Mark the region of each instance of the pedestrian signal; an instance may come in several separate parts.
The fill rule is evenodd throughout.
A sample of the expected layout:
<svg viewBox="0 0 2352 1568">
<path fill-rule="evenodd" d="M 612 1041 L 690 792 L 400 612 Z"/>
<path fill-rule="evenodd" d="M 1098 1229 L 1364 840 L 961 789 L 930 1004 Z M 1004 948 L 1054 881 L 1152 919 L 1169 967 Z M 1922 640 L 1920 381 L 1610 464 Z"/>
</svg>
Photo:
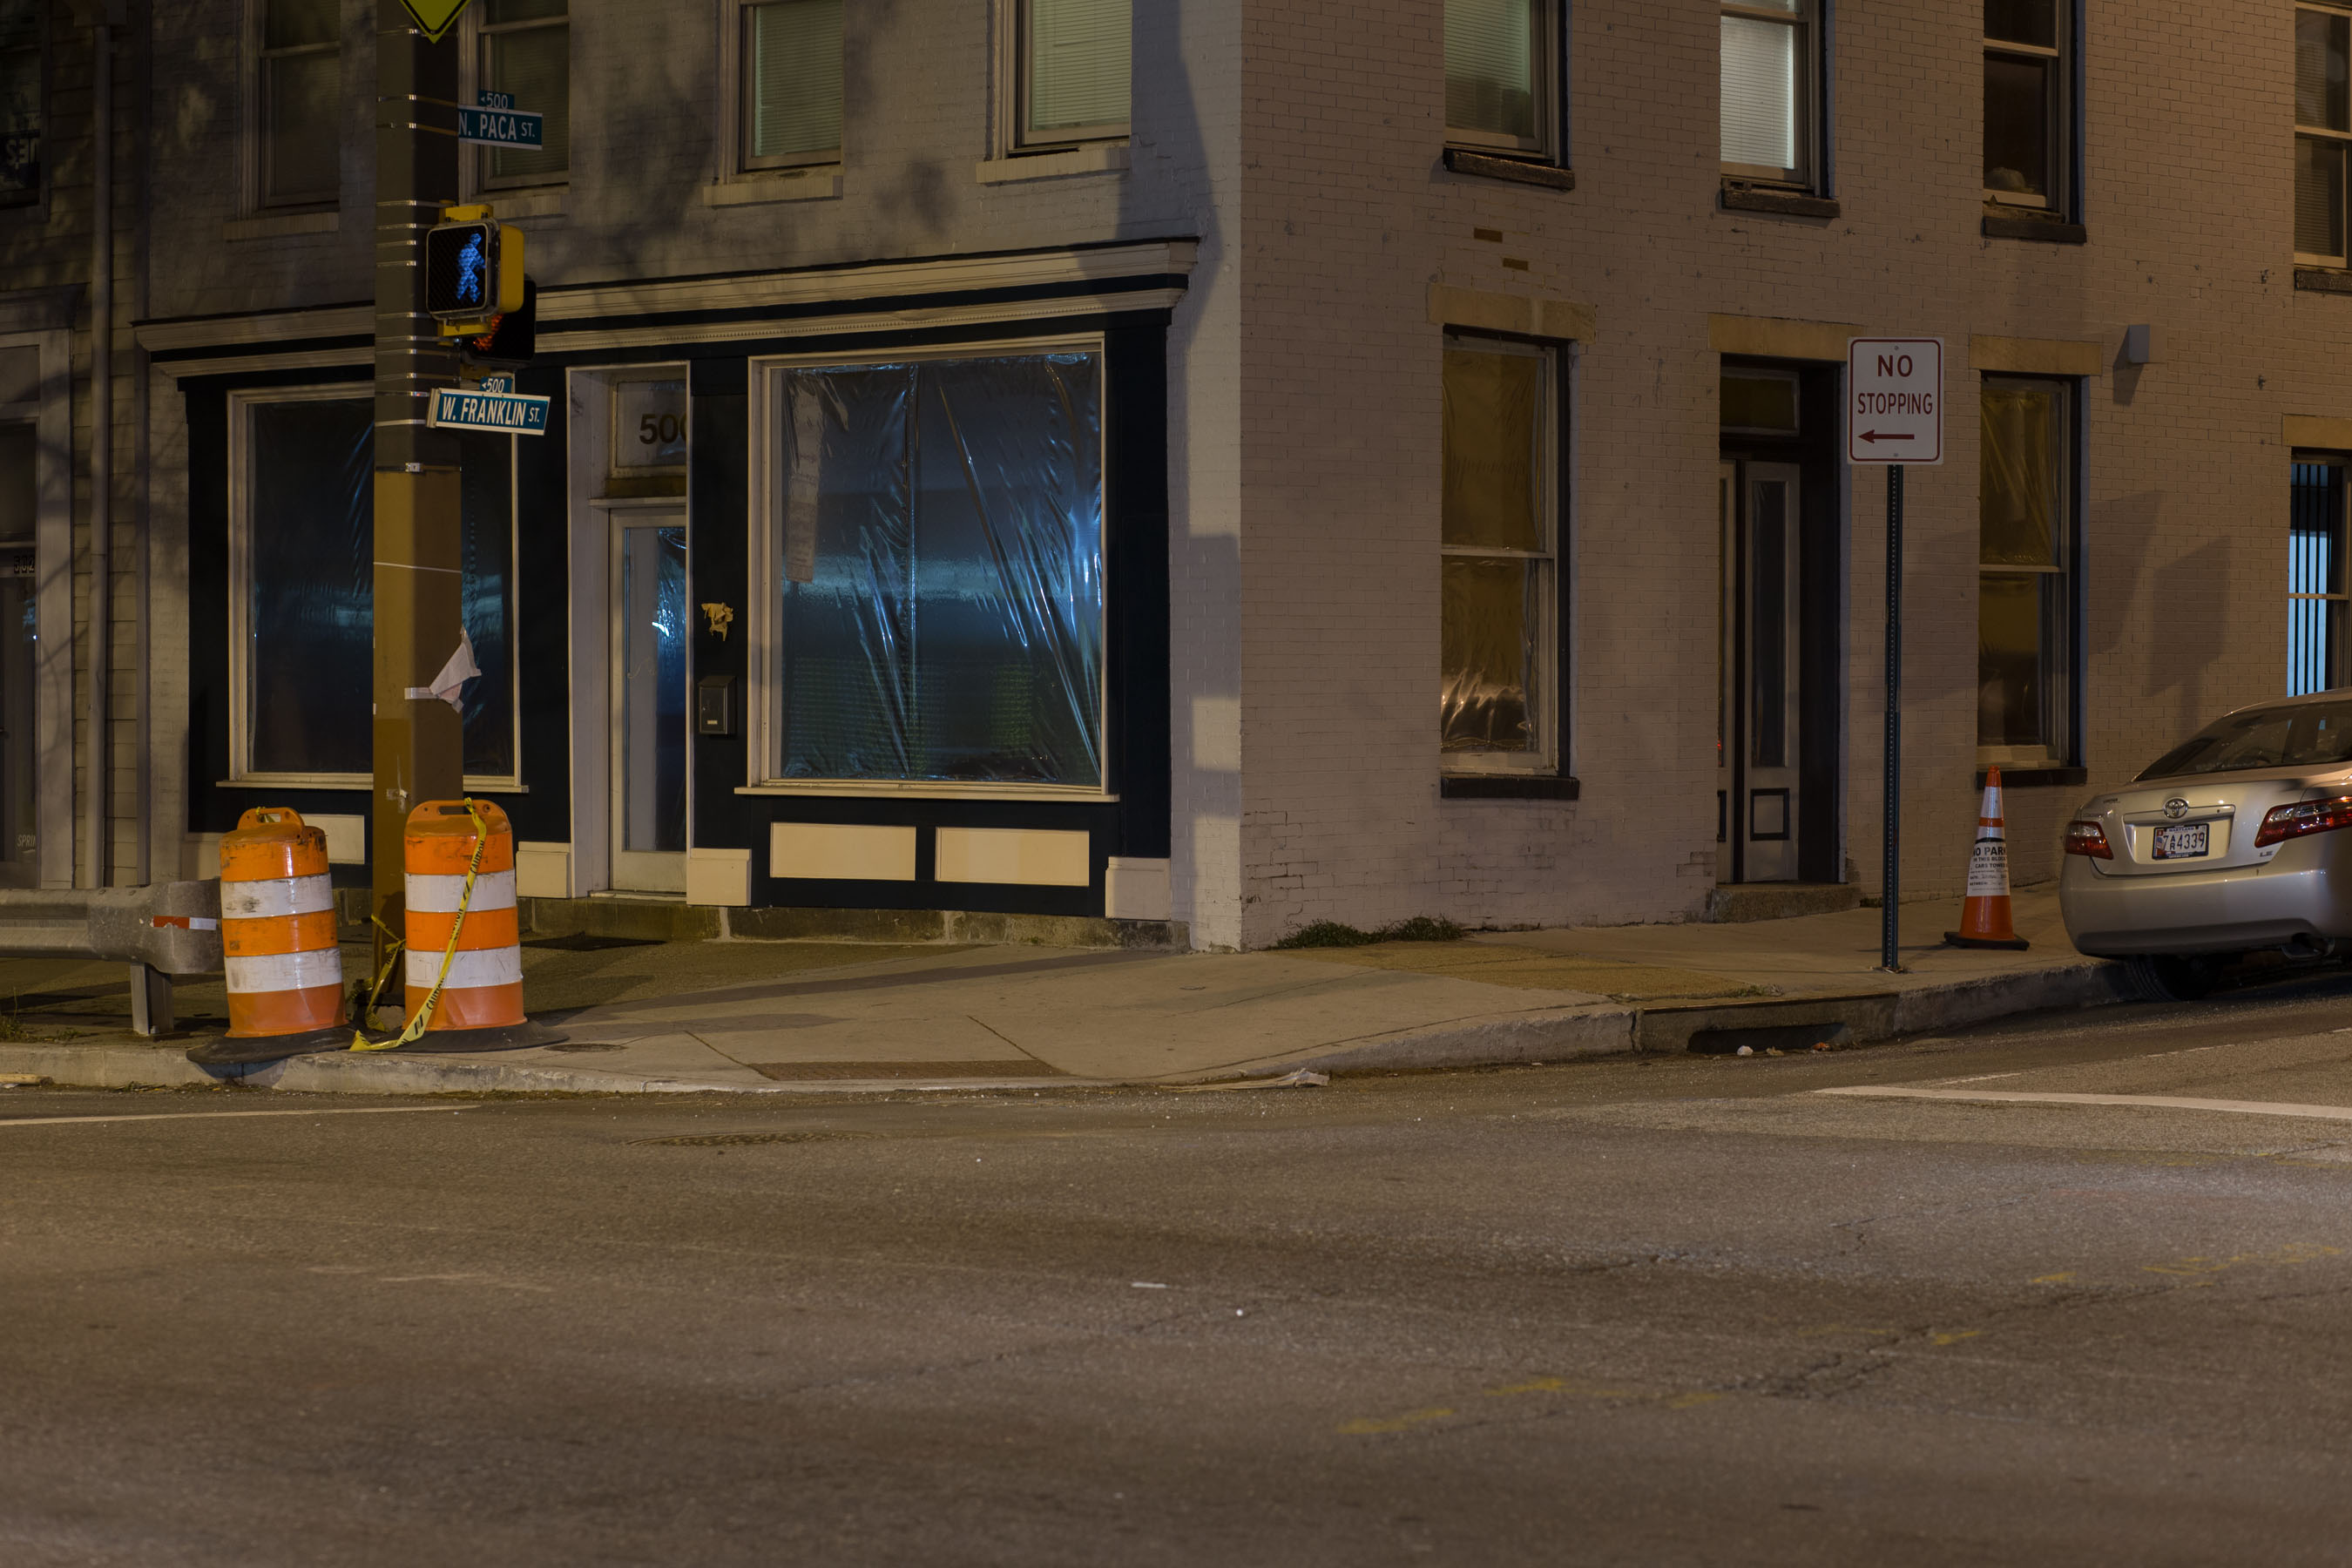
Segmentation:
<svg viewBox="0 0 2352 1568">
<path fill-rule="evenodd" d="M 492 219 L 436 225 L 425 236 L 426 309 L 434 317 L 446 321 L 487 321 L 498 312 L 499 226 Z"/>
</svg>

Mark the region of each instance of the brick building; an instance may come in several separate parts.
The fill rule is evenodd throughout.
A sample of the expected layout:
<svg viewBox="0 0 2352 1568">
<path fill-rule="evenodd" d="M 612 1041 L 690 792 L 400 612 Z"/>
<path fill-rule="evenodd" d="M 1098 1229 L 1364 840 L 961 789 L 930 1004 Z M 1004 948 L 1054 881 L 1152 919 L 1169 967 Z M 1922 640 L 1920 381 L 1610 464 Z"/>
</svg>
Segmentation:
<svg viewBox="0 0 2352 1568">
<path fill-rule="evenodd" d="M 2352 292 L 2345 226 L 2347 9 L 2322 4 L 1857 0 L 728 0 L 695 7 L 477 0 L 454 38 L 467 79 L 549 115 L 541 152 L 469 152 L 467 188 L 529 235 L 538 347 L 520 388 L 556 399 L 551 432 L 467 447 L 468 781 L 516 820 L 526 892 L 734 905 L 739 931 L 791 929 L 796 910 L 963 910 L 1180 923 L 1197 945 L 1259 945 L 1321 917 L 1369 926 L 1423 912 L 1480 925 L 1690 919 L 1769 893 L 1833 904 L 1877 887 L 1885 481 L 1842 460 L 1842 361 L 1853 335 L 1938 336 L 1946 343 L 1947 461 L 1908 483 L 1906 889 L 1957 893 L 1981 767 L 2004 769 L 2018 875 L 2048 877 L 2071 805 L 2231 704 L 2343 680 L 2340 590 L 2352 380 L 2335 352 Z M 112 660 L 114 876 L 194 869 L 245 805 L 283 802 L 329 823 L 343 876 L 362 879 L 373 7 L 361 0 L 192 0 L 128 14 L 118 32 L 140 153 L 126 162 L 137 356 Z M 0 310 L 80 310 L 88 215 L 61 145 L 39 209 L 0 209 Z M 62 133 L 87 21 L 41 6 L 49 110 Z M 41 874 L 68 874 L 50 825 L 88 808 L 43 765 Z M 68 693 L 39 731 L 47 760 L 78 711 Z"/>
</svg>

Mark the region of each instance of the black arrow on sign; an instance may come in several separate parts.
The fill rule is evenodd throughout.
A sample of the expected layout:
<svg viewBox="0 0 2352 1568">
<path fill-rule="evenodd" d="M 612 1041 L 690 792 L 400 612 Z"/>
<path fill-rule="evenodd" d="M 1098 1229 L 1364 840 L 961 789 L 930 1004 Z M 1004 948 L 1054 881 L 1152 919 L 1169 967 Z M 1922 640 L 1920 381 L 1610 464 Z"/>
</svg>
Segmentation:
<svg viewBox="0 0 2352 1568">
<path fill-rule="evenodd" d="M 1882 440 L 1908 440 L 1916 438 L 1914 433 L 1882 433 L 1874 431 L 1861 432 L 1859 438 L 1875 443 Z"/>
</svg>

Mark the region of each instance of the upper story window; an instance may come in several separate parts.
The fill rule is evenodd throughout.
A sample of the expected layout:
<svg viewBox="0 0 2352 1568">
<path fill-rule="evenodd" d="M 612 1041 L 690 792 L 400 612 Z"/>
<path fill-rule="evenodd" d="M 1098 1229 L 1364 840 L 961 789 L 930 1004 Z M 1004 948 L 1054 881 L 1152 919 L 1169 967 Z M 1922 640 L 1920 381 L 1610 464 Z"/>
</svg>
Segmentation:
<svg viewBox="0 0 2352 1568">
<path fill-rule="evenodd" d="M 1557 157 L 1559 120 L 1557 70 L 1559 0 L 1445 0 L 1444 21 L 1446 138 L 1450 144 L 1486 151 L 1549 159 Z"/>
<path fill-rule="evenodd" d="M 569 176 L 569 43 L 568 0 L 487 0 L 481 14 L 479 85 L 512 95 L 516 108 L 543 115 L 542 145 L 538 149 L 492 149 L 486 156 L 485 184 L 521 185 L 562 183 Z"/>
<path fill-rule="evenodd" d="M 841 155 L 843 111 L 843 0 L 765 0 L 741 6 L 740 142 L 742 168 L 752 169 L 838 163 Z"/>
<path fill-rule="evenodd" d="M 2059 211 L 2063 205 L 2067 138 L 2068 25 L 2057 0 L 1986 0 L 1984 47 L 1984 193 L 1989 201 Z"/>
<path fill-rule="evenodd" d="M 2296 9 L 2294 252 L 2297 260 L 2340 267 L 2347 264 L 2346 221 L 2347 142 L 2352 140 L 2352 80 L 2347 80 L 2347 46 L 2352 44 L 2352 15 L 2331 8 L 2301 5 Z"/>
<path fill-rule="evenodd" d="M 259 0 L 257 81 L 258 187 L 261 205 L 297 205 L 335 202 L 340 196 L 341 0 Z"/>
<path fill-rule="evenodd" d="M 1820 77 L 1819 0 L 1726 0 L 1720 14 L 1720 132 L 1722 169 L 1731 177 L 1811 188 L 1818 178 Z"/>
<path fill-rule="evenodd" d="M 43 107 L 41 0 L 0 0 L 0 207 L 37 203 L 41 194 Z"/>
<path fill-rule="evenodd" d="M 1016 0 L 1018 81 L 1015 143 L 1024 150 L 1127 137 L 1130 126 L 1131 0 Z"/>
</svg>

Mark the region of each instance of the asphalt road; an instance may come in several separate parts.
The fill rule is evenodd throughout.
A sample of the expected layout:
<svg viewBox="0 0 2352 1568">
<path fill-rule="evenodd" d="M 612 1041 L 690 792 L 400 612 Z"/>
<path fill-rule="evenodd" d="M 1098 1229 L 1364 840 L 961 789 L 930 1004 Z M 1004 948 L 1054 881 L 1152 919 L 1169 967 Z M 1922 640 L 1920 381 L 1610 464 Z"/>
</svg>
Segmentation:
<svg viewBox="0 0 2352 1568">
<path fill-rule="evenodd" d="M 1847 1563 L 2343 1563 L 2352 1556 L 2352 985 L 2336 980 L 2196 1006 L 2118 1007 L 1826 1057 L 1660 1059 L 1338 1082 L 1325 1089 L 782 1101 L 350 1102 L 256 1093 L 0 1092 L 0 1564 Z M 1892 1086 L 1950 1094 L 2130 1096 L 2129 1103 L 1828 1095 L 1822 1089 Z M 2209 1107 L 2231 1100 L 2306 1107 L 2292 1117 Z"/>
</svg>

